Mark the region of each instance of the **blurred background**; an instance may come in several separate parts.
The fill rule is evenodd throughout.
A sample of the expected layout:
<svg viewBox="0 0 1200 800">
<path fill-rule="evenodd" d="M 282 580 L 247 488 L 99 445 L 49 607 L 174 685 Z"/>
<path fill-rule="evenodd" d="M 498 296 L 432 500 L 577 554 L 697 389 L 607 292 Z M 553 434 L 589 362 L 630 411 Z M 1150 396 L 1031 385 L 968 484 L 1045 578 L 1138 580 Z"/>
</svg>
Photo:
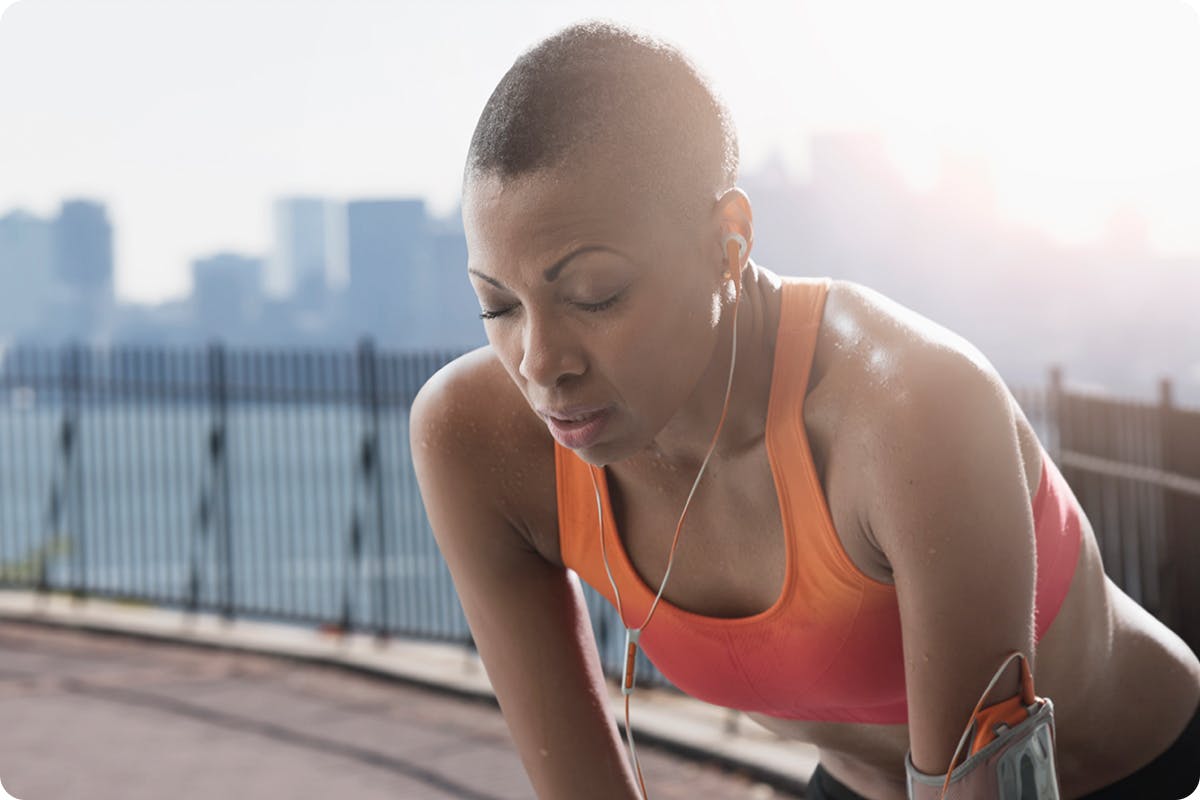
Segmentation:
<svg viewBox="0 0 1200 800">
<path fill-rule="evenodd" d="M 968 339 L 997 366 L 1090 515 L 1111 578 L 1200 649 L 1200 147 L 1200 0 L 1120 2 L 738 2 L 383 2 L 368 0 L 24 0 L 6 4 L 0 24 L 0 588 L 107 598 L 304 626 L 472 645 L 448 577 L 428 530 L 408 455 L 407 410 L 415 391 L 440 364 L 485 341 L 466 267 L 458 194 L 463 160 L 478 112 L 516 55 L 562 26 L 597 16 L 631 25 L 679 44 L 714 81 L 732 108 L 742 147 L 741 182 L 755 209 L 755 259 L 780 274 L 846 278 L 868 285 Z M 614 614 L 590 591 L 587 596 L 607 669 L 619 669 L 621 646 Z"/>
<path fill-rule="evenodd" d="M 1048 364 L 1061 364 L 1074 381 L 1129 395 L 1152 396 L 1158 378 L 1172 377 L 1177 398 L 1200 403 L 1200 147 L 1200 51 L 1196 5 L 1183 2 L 854 3 L 580 2 L 440 3 L 294 0 L 229 2 L 24 0 L 7 9 L 0 35 L 0 342 L 199 343 L 218 336 L 231 345 L 347 345 L 366 333 L 388 348 L 464 348 L 484 342 L 468 281 L 457 203 L 462 163 L 476 117 L 498 79 L 522 50 L 565 24 L 601 15 L 677 42 L 715 81 L 734 111 L 742 142 L 742 180 L 757 214 L 756 259 L 781 274 L 830 275 L 864 282 L 964 336 L 981 348 L 1011 384 L 1043 380 Z"/>
</svg>

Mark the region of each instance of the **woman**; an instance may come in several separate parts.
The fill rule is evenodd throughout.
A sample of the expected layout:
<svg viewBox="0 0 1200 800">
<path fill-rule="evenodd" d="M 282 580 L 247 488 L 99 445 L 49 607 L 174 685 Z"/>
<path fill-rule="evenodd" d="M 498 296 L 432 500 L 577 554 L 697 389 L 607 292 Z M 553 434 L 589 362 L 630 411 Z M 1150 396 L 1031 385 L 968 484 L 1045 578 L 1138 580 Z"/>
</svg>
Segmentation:
<svg viewBox="0 0 1200 800">
<path fill-rule="evenodd" d="M 685 57 L 669 46 L 609 25 L 585 24 L 558 33 L 518 59 L 489 99 L 471 142 L 462 195 L 472 277 L 489 344 L 448 364 L 425 385 L 412 405 L 411 440 L 423 502 L 532 786 L 542 798 L 634 798 L 640 791 L 607 708 L 597 653 L 575 573 L 609 597 L 659 668 L 680 688 L 706 700 L 746 710 L 766 727 L 821 748 L 809 796 L 905 798 L 910 775 L 941 776 L 962 760 L 958 744 L 973 710 L 1017 702 L 1023 681 L 1019 652 L 1055 711 L 1057 779 L 1064 797 L 1182 797 L 1195 785 L 1200 731 L 1200 663 L 1184 643 L 1105 578 L 1092 529 L 992 365 L 963 339 L 867 288 L 849 282 L 781 277 L 748 259 L 755 235 L 750 201 L 736 185 L 737 144 L 728 113 Z"/>
</svg>

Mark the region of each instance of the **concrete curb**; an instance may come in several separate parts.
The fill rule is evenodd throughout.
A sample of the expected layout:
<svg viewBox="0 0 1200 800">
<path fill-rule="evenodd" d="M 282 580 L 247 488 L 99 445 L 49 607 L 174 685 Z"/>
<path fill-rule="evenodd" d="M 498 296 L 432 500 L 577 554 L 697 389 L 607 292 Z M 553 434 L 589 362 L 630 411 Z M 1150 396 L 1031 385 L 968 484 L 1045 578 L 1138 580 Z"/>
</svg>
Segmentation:
<svg viewBox="0 0 1200 800">
<path fill-rule="evenodd" d="M 239 619 L 228 621 L 218 615 L 163 608 L 143 603 L 92 598 L 79 599 L 64 593 L 0 590 L 0 621 L 53 626 L 281 657 L 336 667 L 493 705 L 497 703 L 480 658 L 470 649 L 457 645 L 394 638 L 381 640 L 370 634 L 337 632 L 290 624 Z M 787 792 L 802 795 L 817 761 L 817 749 L 811 745 L 783 740 L 738 713 L 709 705 L 665 689 L 638 689 L 630 717 L 637 742 L 650 743 L 674 754 L 718 764 Z M 610 709 L 620 727 L 624 727 L 623 700 L 618 688 L 610 683 Z"/>
</svg>

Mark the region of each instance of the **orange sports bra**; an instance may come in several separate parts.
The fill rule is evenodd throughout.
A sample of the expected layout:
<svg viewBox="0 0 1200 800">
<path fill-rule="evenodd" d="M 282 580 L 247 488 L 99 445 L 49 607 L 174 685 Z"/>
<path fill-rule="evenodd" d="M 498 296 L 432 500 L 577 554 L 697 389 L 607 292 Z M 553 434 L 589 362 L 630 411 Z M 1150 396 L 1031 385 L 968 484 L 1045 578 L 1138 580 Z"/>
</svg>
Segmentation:
<svg viewBox="0 0 1200 800">
<path fill-rule="evenodd" d="M 812 459 L 801 412 L 829 280 L 785 277 L 769 398 L 765 439 L 786 537 L 786 574 L 781 594 L 769 609 L 749 617 L 711 618 L 676 607 L 663 598 L 641 637 L 641 645 L 654 664 L 677 688 L 694 697 L 726 707 L 794 719 L 892 724 L 908 722 L 901 631 L 895 587 L 863 575 L 844 551 L 833 524 Z M 1043 448 L 1043 468 L 1033 506 L 1036 534 L 1035 639 L 1039 640 L 1057 614 L 1072 580 L 1081 539 L 1080 509 L 1067 484 Z M 555 454 L 560 547 L 564 563 L 616 607 L 601 557 L 595 495 L 586 462 L 555 441 Z M 604 512 L 606 546 L 614 579 L 620 589 L 627 625 L 641 624 L 656 593 L 634 570 L 615 527 L 604 469 L 596 470 Z"/>
</svg>

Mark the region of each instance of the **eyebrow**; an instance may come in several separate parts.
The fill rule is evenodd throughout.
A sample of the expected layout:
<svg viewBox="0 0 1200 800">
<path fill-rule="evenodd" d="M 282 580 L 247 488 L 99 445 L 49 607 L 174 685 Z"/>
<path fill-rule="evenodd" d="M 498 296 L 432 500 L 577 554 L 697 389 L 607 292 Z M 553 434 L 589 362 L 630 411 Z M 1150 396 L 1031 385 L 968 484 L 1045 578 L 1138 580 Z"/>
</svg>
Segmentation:
<svg viewBox="0 0 1200 800">
<path fill-rule="evenodd" d="M 543 275 L 546 282 L 554 282 L 575 257 L 593 251 L 601 251 L 619 254 L 611 248 L 600 245 L 591 245 L 581 247 L 571 252 L 543 271 Z M 512 291 L 497 280 L 473 268 L 469 268 L 468 272 L 504 291 Z"/>
</svg>

